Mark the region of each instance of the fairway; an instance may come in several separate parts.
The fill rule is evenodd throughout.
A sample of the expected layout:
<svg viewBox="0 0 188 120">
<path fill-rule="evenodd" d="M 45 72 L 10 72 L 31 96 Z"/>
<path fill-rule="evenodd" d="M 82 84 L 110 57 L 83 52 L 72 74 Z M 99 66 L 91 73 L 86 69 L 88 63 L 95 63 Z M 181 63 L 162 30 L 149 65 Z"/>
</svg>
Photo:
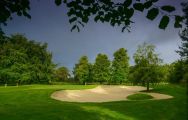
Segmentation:
<svg viewBox="0 0 188 120">
<path fill-rule="evenodd" d="M 97 87 L 93 85 L 84 86 L 80 85 L 27 85 L 29 86 L 9 87 L 5 88 L 0 86 L 0 120 L 85 120 L 86 118 L 89 120 L 152 120 L 162 120 L 160 119 L 167 120 L 186 120 L 187 113 L 186 92 L 186 88 L 176 85 L 163 85 L 155 86 L 152 92 L 161 93 L 170 95 L 175 97 L 173 99 L 159 100 L 153 100 L 131 101 L 108 102 L 102 103 L 75 103 L 58 101 L 50 98 L 50 95 L 54 92 L 60 90 L 72 90 L 89 89 Z"/>
</svg>

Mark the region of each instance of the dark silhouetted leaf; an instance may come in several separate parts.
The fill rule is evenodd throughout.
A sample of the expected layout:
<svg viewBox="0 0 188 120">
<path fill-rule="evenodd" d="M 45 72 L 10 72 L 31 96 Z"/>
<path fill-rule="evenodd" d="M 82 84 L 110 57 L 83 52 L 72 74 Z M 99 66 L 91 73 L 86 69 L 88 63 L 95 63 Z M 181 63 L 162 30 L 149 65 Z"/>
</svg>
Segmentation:
<svg viewBox="0 0 188 120">
<path fill-rule="evenodd" d="M 69 22 L 70 23 L 71 23 L 77 20 L 77 17 L 74 17 L 70 19 Z"/>
<path fill-rule="evenodd" d="M 84 27 L 84 24 L 82 22 L 78 21 L 79 24 L 83 27 Z"/>
<path fill-rule="evenodd" d="M 17 14 L 19 16 L 23 15 L 22 14 L 22 12 L 18 11 Z"/>
<path fill-rule="evenodd" d="M 105 14 L 104 13 L 103 11 L 99 11 L 98 13 L 100 16 Z"/>
<path fill-rule="evenodd" d="M 154 20 L 157 16 L 159 14 L 159 10 L 157 8 L 153 8 L 149 10 L 146 17 L 151 20 Z"/>
<path fill-rule="evenodd" d="M 63 0 L 55 0 L 55 4 L 58 6 L 61 5 L 62 1 Z"/>
<path fill-rule="evenodd" d="M 164 29 L 168 26 L 169 22 L 169 17 L 167 16 L 163 16 L 160 22 L 159 27 L 160 29 Z"/>
<path fill-rule="evenodd" d="M 126 27 L 125 25 L 122 29 L 122 32 L 125 32 L 123 31 L 127 28 Z"/>
<path fill-rule="evenodd" d="M 132 17 L 134 13 L 134 9 L 132 8 L 128 9 L 125 11 L 125 13 L 127 17 L 127 18 L 131 18 Z"/>
<path fill-rule="evenodd" d="M 95 23 L 96 22 L 100 19 L 100 16 L 98 14 L 94 19 Z"/>
<path fill-rule="evenodd" d="M 23 14 L 25 16 L 30 19 L 31 19 L 31 17 L 28 13 L 24 11 Z"/>
<path fill-rule="evenodd" d="M 148 1 L 144 3 L 144 7 L 147 9 L 151 7 L 152 5 L 152 1 Z"/>
<path fill-rule="evenodd" d="M 153 2 L 157 2 L 159 0 L 150 0 Z"/>
<path fill-rule="evenodd" d="M 77 25 L 76 27 L 78 31 L 79 33 L 80 31 L 80 29 Z"/>
<path fill-rule="evenodd" d="M 175 11 L 175 7 L 171 6 L 167 5 L 169 6 L 162 6 L 161 9 L 168 12 L 172 12 Z"/>
<path fill-rule="evenodd" d="M 71 32 L 78 26 L 76 25 L 75 25 L 71 28 Z"/>
<path fill-rule="evenodd" d="M 133 4 L 134 9 L 139 11 L 143 12 L 144 8 L 144 5 L 141 3 L 137 3 Z"/>
<path fill-rule="evenodd" d="M 124 7 L 128 7 L 132 4 L 132 0 L 127 0 L 125 1 L 124 1 L 123 5 Z"/>
<path fill-rule="evenodd" d="M 67 0 L 63 0 L 63 3 L 67 3 Z"/>
<path fill-rule="evenodd" d="M 89 19 L 88 16 L 84 16 L 82 19 L 82 22 L 87 23 Z"/>
<path fill-rule="evenodd" d="M 181 28 L 182 26 L 181 22 L 182 22 L 184 18 L 180 16 L 175 16 L 175 20 L 174 27 L 177 28 Z"/>
</svg>

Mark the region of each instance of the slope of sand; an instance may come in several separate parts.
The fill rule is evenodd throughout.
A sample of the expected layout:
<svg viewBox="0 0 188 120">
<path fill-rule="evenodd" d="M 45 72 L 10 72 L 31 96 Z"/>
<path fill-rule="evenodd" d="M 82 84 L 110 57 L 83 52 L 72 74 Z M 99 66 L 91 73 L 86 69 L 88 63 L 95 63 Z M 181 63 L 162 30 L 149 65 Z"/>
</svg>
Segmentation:
<svg viewBox="0 0 188 120">
<path fill-rule="evenodd" d="M 51 98 L 62 101 L 75 102 L 105 102 L 116 101 L 127 100 L 127 96 L 128 96 L 132 94 L 138 93 L 140 91 L 146 90 L 146 88 L 145 87 L 137 86 L 111 86 L 106 85 L 102 86 L 99 86 L 95 88 L 91 89 L 83 90 L 63 90 L 54 92 L 51 96 Z M 153 96 L 153 99 L 169 99 L 174 97 L 168 95 L 156 93 L 145 93 Z"/>
</svg>

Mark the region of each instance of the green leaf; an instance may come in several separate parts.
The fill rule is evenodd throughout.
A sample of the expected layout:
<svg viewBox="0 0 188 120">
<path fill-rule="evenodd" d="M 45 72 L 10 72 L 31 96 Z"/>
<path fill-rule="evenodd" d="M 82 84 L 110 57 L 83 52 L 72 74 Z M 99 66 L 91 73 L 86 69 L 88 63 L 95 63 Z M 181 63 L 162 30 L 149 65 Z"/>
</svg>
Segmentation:
<svg viewBox="0 0 188 120">
<path fill-rule="evenodd" d="M 133 4 L 134 9 L 139 11 L 143 12 L 144 8 L 144 5 L 141 3 L 137 3 Z"/>
<path fill-rule="evenodd" d="M 159 10 L 157 8 L 153 8 L 149 10 L 146 17 L 151 20 L 154 20 L 157 16 L 159 14 Z"/>
<path fill-rule="evenodd" d="M 167 16 L 163 16 L 160 22 L 159 27 L 161 29 L 166 29 L 167 25 L 168 27 L 169 21 L 169 17 Z"/>
<path fill-rule="evenodd" d="M 61 5 L 62 1 L 63 0 L 55 0 L 55 4 L 58 6 Z"/>
<path fill-rule="evenodd" d="M 69 22 L 70 23 L 71 23 L 77 20 L 77 17 L 74 17 L 70 19 Z"/>
<path fill-rule="evenodd" d="M 175 11 L 175 7 L 168 5 L 166 6 L 162 6 L 161 9 L 167 12 L 171 12 Z"/>
<path fill-rule="evenodd" d="M 125 1 L 124 1 L 123 5 L 124 7 L 128 7 L 132 4 L 132 0 L 127 0 Z"/>
</svg>

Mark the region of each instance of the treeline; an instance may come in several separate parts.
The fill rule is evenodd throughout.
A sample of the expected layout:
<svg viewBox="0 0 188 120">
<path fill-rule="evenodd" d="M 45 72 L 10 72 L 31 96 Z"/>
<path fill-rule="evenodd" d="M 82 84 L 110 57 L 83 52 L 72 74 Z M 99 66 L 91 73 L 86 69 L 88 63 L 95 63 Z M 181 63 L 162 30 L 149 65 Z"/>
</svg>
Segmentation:
<svg viewBox="0 0 188 120">
<path fill-rule="evenodd" d="M 95 61 L 93 64 L 89 62 L 87 56 L 83 56 L 79 59 L 78 63 L 76 63 L 74 69 L 73 67 L 73 72 L 74 78 L 70 77 L 69 70 L 65 67 L 59 68 L 56 73 L 57 73 L 57 77 L 59 73 L 65 77 L 60 78 L 59 81 L 72 81 L 77 82 L 81 84 L 93 84 L 97 83 L 104 84 L 113 84 L 132 83 L 135 85 L 140 84 L 145 86 L 146 84 L 153 83 L 157 83 L 161 82 L 168 83 L 168 82 L 173 83 L 184 83 L 188 80 L 188 76 L 187 65 L 186 60 L 182 59 L 174 62 L 170 64 L 163 64 L 163 63 L 162 59 L 160 59 L 158 54 L 155 53 L 155 46 L 150 44 L 145 43 L 143 44 L 138 46 L 137 50 L 134 55 L 133 57 L 135 62 L 135 66 L 130 66 L 129 63 L 129 57 L 126 49 L 122 48 L 116 51 L 113 55 L 113 59 L 114 60 L 110 61 L 107 55 L 99 53 L 96 57 Z"/>
<path fill-rule="evenodd" d="M 13 35 L 9 37 L 5 36 L 0 36 L 0 84 L 9 84 L 13 85 L 26 84 L 54 84 L 58 82 L 69 82 L 83 84 L 94 84 L 98 83 L 103 84 L 113 84 L 132 83 L 136 85 L 139 84 L 145 85 L 151 83 L 167 82 L 178 83 L 185 83 L 188 78 L 188 68 L 187 59 L 182 59 L 171 64 L 163 64 L 159 56 L 155 51 L 155 46 L 150 44 L 145 43 L 141 45 L 139 45 L 133 57 L 135 62 L 135 66 L 130 66 L 129 61 L 129 57 L 125 48 L 121 48 L 114 52 L 112 61 L 110 61 L 107 55 L 99 53 L 96 58 L 94 63 L 90 63 L 87 56 L 80 57 L 79 61 L 75 65 L 73 69 L 73 76 L 70 75 L 70 71 L 65 67 L 56 68 L 56 65 L 52 61 L 52 55 L 47 49 L 47 43 L 43 44 L 33 41 L 28 40 L 27 38 L 22 35 Z M 181 54 L 184 52 L 180 49 Z"/>
</svg>

